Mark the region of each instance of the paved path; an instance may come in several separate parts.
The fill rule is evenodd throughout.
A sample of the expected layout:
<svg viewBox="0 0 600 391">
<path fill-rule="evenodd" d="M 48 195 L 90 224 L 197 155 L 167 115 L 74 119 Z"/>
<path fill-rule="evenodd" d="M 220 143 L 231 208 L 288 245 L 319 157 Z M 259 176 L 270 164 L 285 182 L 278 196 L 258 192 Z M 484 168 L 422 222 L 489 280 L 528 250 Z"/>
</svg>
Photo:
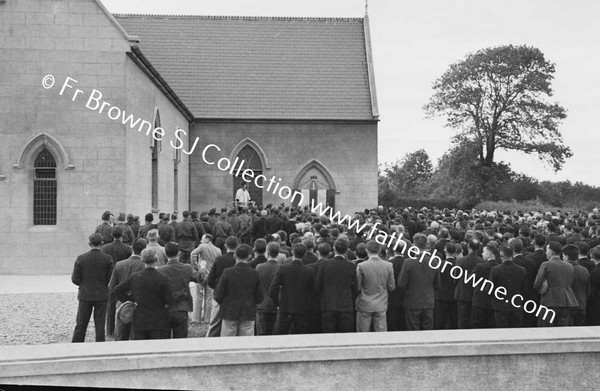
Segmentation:
<svg viewBox="0 0 600 391">
<path fill-rule="evenodd" d="M 0 275 L 0 294 L 40 293 L 73 292 L 77 292 L 77 287 L 71 281 L 71 275 L 37 275 L 33 276 L 29 275 Z"/>
</svg>

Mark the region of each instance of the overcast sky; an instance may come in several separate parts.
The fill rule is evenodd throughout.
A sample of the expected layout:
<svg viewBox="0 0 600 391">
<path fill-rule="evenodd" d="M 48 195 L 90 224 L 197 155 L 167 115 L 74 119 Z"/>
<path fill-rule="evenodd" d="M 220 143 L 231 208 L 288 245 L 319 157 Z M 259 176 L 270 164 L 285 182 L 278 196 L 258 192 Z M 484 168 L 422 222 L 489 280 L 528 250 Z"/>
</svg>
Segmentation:
<svg viewBox="0 0 600 391">
<path fill-rule="evenodd" d="M 600 2 L 593 0 L 507 0 L 503 1 L 471 0 L 437 0 L 425 1 L 370 0 L 368 9 L 380 114 L 378 159 L 380 163 L 393 161 L 407 153 L 422 148 L 428 152 L 434 164 L 448 148 L 453 130 L 443 127 L 444 121 L 426 119 L 422 108 L 432 94 L 431 84 L 454 62 L 463 59 L 466 54 L 486 47 L 510 44 L 525 44 L 539 48 L 549 61 L 555 62 L 554 99 L 567 109 L 568 117 L 560 128 L 566 144 L 573 150 L 574 155 L 557 175 L 536 158 L 516 153 L 497 153 L 497 158 L 511 163 L 513 169 L 539 179 L 580 181 L 600 187 L 600 129 L 596 115 L 600 110 Z M 267 0 L 139 0 L 101 0 L 111 13 L 143 13 L 255 16 L 328 17 L 364 17 L 365 0 L 307 0 L 297 1 Z"/>
</svg>

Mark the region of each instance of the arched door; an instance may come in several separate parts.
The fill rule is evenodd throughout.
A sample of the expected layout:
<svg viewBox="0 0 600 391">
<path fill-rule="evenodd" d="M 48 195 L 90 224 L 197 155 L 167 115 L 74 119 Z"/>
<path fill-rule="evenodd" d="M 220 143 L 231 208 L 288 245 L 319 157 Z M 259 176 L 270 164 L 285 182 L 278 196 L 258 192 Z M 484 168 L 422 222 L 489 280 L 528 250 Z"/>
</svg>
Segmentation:
<svg viewBox="0 0 600 391">
<path fill-rule="evenodd" d="M 240 162 L 244 161 L 242 168 L 239 172 L 240 174 L 233 177 L 233 197 L 235 200 L 235 193 L 241 187 L 243 183 L 247 183 L 247 188 L 251 198 L 257 205 L 262 205 L 263 199 L 263 193 L 261 188 L 257 187 L 253 181 L 247 182 L 243 180 L 242 175 L 245 169 L 249 169 L 253 171 L 255 177 L 262 174 L 263 171 L 262 162 L 256 150 L 251 145 L 245 145 L 240 151 L 237 156 Z"/>
</svg>

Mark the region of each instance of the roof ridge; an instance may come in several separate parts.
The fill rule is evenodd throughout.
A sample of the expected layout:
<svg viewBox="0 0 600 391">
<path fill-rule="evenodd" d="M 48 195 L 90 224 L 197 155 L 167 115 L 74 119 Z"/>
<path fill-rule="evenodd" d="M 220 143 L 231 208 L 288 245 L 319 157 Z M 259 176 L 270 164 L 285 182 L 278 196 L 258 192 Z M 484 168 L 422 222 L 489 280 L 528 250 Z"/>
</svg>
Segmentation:
<svg viewBox="0 0 600 391">
<path fill-rule="evenodd" d="M 278 16 L 244 16 L 222 15 L 206 15 L 184 14 L 120 14 L 116 13 L 112 16 L 125 18 L 130 17 L 147 17 L 170 18 L 187 18 L 210 19 L 226 19 L 249 20 L 305 20 L 328 21 L 345 21 L 362 22 L 364 18 L 360 17 L 292 17 L 286 16 L 282 17 Z"/>
</svg>

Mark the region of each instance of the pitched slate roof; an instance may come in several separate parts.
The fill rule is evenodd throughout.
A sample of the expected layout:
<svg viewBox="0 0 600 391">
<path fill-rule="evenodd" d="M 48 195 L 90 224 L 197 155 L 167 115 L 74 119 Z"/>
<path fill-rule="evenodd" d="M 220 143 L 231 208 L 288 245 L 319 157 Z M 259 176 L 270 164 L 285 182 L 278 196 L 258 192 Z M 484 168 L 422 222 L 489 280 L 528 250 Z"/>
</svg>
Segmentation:
<svg viewBox="0 0 600 391">
<path fill-rule="evenodd" d="M 147 15 L 114 15 L 128 33 L 140 37 L 140 50 L 197 118 L 224 119 L 300 119 L 373 120 L 363 19 L 245 17 L 181 16 Z"/>
</svg>

